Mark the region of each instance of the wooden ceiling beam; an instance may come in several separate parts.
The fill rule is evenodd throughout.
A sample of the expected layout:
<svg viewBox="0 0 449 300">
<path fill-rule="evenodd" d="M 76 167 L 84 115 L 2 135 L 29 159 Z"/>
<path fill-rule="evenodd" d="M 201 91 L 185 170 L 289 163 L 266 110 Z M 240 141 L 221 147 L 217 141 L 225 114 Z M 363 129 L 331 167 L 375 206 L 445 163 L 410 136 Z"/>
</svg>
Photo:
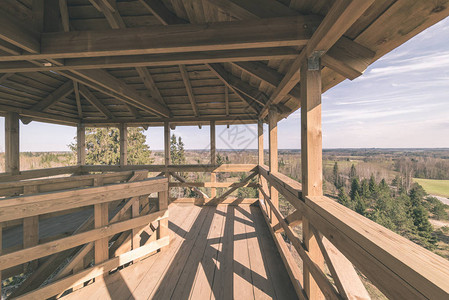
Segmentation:
<svg viewBox="0 0 449 300">
<path fill-rule="evenodd" d="M 286 47 L 280 48 L 270 48 L 214 51 L 178 53 L 166 54 L 140 55 L 128 56 L 99 57 L 89 58 L 72 58 L 64 59 L 64 65 L 59 66 L 55 64 L 47 66 L 40 65 L 38 66 L 25 61 L 8 61 L 0 62 L 0 73 L 7 73 L 53 71 L 90 69 L 113 68 L 146 67 L 153 66 L 169 66 L 183 64 L 217 63 L 247 61 L 255 61 L 275 59 L 295 59 L 298 54 L 294 48 Z"/>
<path fill-rule="evenodd" d="M 375 55 L 375 52 L 345 37 L 341 37 L 329 51 L 322 57 L 321 61 L 323 65 L 330 68 L 349 79 L 352 80 L 362 75 L 363 73 L 373 60 Z"/>
<path fill-rule="evenodd" d="M 266 117 L 270 106 L 279 103 L 296 85 L 300 79 L 300 68 L 304 60 L 308 58 L 312 55 L 318 55 L 322 57 L 343 35 L 350 27 L 353 23 L 357 21 L 362 14 L 370 7 L 374 0 L 337 0 L 333 5 L 315 32 L 310 40 L 297 58 L 292 63 L 288 71 L 282 80 L 279 86 L 275 89 L 268 102 L 263 109 L 260 115 L 261 119 Z"/>
<path fill-rule="evenodd" d="M 20 23 L 16 20 L 12 19 L 9 15 L 2 11 L 0 11 L 0 39 L 12 44 L 17 47 L 34 54 L 40 53 L 40 47 L 39 34 L 31 31 L 23 24 Z"/>
<path fill-rule="evenodd" d="M 281 82 L 284 75 L 279 73 L 276 70 L 271 68 L 265 64 L 261 62 L 234 62 L 230 63 L 256 78 L 266 83 L 272 87 L 276 88 Z M 299 83 L 289 92 L 289 95 L 299 100 L 300 96 Z"/>
<path fill-rule="evenodd" d="M 69 125 L 73 126 L 79 123 L 80 121 L 79 119 L 62 116 L 44 112 L 21 108 L 4 105 L 0 105 L 0 111 L 7 112 L 14 112 L 18 113 L 22 117 L 29 117 L 37 121 L 41 121 L 59 124 Z"/>
<path fill-rule="evenodd" d="M 73 82 L 73 83 L 75 95 L 77 110 L 79 118 L 81 119 L 83 118 L 83 114 L 82 110 L 80 94 L 79 90 L 79 86 L 78 82 L 74 81 Z"/>
<path fill-rule="evenodd" d="M 147 111 L 153 114 L 160 115 L 164 117 L 169 117 L 170 113 L 167 108 L 163 107 L 159 102 L 154 99 L 147 98 L 139 94 L 135 89 L 103 70 L 77 70 L 75 71 L 60 71 L 60 73 L 66 77 L 70 78 L 91 87 L 91 88 L 96 89 L 113 97 L 118 97 L 118 99 Z"/>
<path fill-rule="evenodd" d="M 314 16 L 297 16 L 299 17 L 276 18 L 245 21 L 225 22 L 206 24 L 188 24 L 117 29 L 68 32 L 46 33 L 42 34 L 41 41 L 41 54 L 25 54 L 18 56 L 0 56 L 0 61 L 27 60 L 35 59 L 87 57 L 152 54 L 240 49 L 267 48 L 289 46 L 297 47 L 305 45 L 312 35 L 312 31 L 320 22 L 321 18 Z"/>
<path fill-rule="evenodd" d="M 72 81 L 70 81 L 70 80 L 66 82 L 45 98 L 30 108 L 29 110 L 34 111 L 42 111 L 48 108 L 69 95 L 73 92 L 74 87 Z"/>
<path fill-rule="evenodd" d="M 83 85 L 80 85 L 79 88 L 81 95 L 88 101 L 99 111 L 108 119 L 113 120 L 111 121 L 116 121 L 117 119 L 107 107 L 96 97 L 95 96 L 88 88 Z"/>
<path fill-rule="evenodd" d="M 206 64 L 209 68 L 226 86 L 232 91 L 246 104 L 256 113 L 260 113 L 260 108 L 256 101 L 245 95 L 237 89 L 236 89 L 232 83 L 233 83 L 234 79 L 230 75 L 221 65 L 217 64 Z"/>
<path fill-rule="evenodd" d="M 145 86 L 149 91 L 152 97 L 157 100 L 164 106 L 168 109 L 167 105 L 154 81 L 154 80 L 152 76 L 146 67 L 137 67 L 136 70 L 138 73 Z"/>
<path fill-rule="evenodd" d="M 61 18 L 62 25 L 63 29 L 65 32 L 69 32 L 70 31 L 69 12 L 68 14 L 67 0 L 59 0 L 59 6 Z"/>
<path fill-rule="evenodd" d="M 195 117 L 199 117 L 199 112 L 195 97 L 190 81 L 188 73 L 185 66 L 183 65 L 179 65 L 180 72 L 186 89 L 189 100 L 192 106 L 192 109 L 194 113 Z"/>
<path fill-rule="evenodd" d="M 184 24 L 188 22 L 178 17 L 174 14 L 159 0 L 139 0 L 140 3 L 164 25 L 180 24 Z"/>
</svg>

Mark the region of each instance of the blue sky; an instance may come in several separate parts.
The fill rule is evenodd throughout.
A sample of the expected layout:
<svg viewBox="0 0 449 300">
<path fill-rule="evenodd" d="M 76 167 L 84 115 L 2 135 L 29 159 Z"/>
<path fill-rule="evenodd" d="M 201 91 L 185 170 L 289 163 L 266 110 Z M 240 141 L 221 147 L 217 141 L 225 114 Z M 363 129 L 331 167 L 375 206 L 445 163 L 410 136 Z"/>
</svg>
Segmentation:
<svg viewBox="0 0 449 300">
<path fill-rule="evenodd" d="M 420 34 L 371 65 L 362 76 L 352 81 L 347 80 L 323 94 L 323 148 L 400 148 L 449 147 L 449 17 Z M 33 122 L 28 125 L 21 125 L 21 151 L 66 151 L 76 133 L 76 129 L 72 127 Z M 223 126 L 217 126 L 217 148 L 256 148 L 256 124 L 247 126 L 231 126 L 230 130 Z M 278 131 L 279 149 L 300 149 L 300 112 L 298 111 L 279 123 Z M 182 137 L 188 149 L 206 149 L 209 144 L 209 126 L 202 127 L 177 127 L 174 133 Z M 157 150 L 163 147 L 163 128 L 150 128 L 147 132 L 147 141 L 151 149 Z M 4 119 L 0 117 L 0 151 L 4 151 Z"/>
</svg>

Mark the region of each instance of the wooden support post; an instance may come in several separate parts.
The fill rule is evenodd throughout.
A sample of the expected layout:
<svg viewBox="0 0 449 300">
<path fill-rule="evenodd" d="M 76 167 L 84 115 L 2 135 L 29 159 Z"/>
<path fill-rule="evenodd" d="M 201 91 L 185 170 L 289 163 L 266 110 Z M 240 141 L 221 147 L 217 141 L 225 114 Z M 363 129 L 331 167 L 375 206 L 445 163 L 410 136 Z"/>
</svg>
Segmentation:
<svg viewBox="0 0 449 300">
<path fill-rule="evenodd" d="M 128 142 L 128 132 L 126 124 L 121 123 L 119 128 L 120 134 L 120 166 L 124 166 L 127 165 L 128 154 L 127 150 Z"/>
<path fill-rule="evenodd" d="M 302 193 L 304 197 L 309 196 L 319 196 L 323 194 L 322 187 L 322 145 L 321 112 L 321 79 L 320 62 L 318 56 L 314 56 L 306 61 L 301 67 L 300 75 L 301 79 L 301 151 L 302 173 Z M 317 240 L 312 231 L 308 219 L 303 217 L 303 240 L 305 247 L 314 263 L 323 269 L 324 267 L 324 259 L 319 247 Z M 309 299 L 325 299 L 317 284 L 310 273 L 308 267 L 304 264 L 304 288 Z"/>
<path fill-rule="evenodd" d="M 216 165 L 216 136 L 215 125 L 215 121 L 211 121 L 210 124 L 210 153 L 211 165 Z M 216 174 L 215 172 L 211 172 L 211 183 L 216 182 Z M 216 196 L 216 188 L 211 188 L 211 198 L 215 198 Z"/>
<path fill-rule="evenodd" d="M 169 122 L 164 122 L 164 156 L 165 166 L 166 168 L 170 165 L 170 126 Z M 169 178 L 169 174 L 168 169 L 166 169 L 165 176 L 168 178 Z"/>
<path fill-rule="evenodd" d="M 27 217 L 23 219 L 23 247 L 26 248 L 30 247 L 35 246 L 39 243 L 39 216 L 33 216 L 31 217 Z M 35 185 L 31 186 L 24 186 L 24 194 L 34 194 L 38 193 L 38 187 Z M 37 267 L 38 261 L 36 260 L 30 262 L 27 267 L 25 265 L 24 272 L 27 268 L 34 269 Z"/>
<path fill-rule="evenodd" d="M 169 235 L 168 222 L 168 217 L 158 221 L 159 223 L 157 230 L 157 239 L 160 239 Z M 168 191 L 163 191 L 158 193 L 158 202 L 159 210 L 163 210 L 168 209 Z"/>
<path fill-rule="evenodd" d="M 85 132 L 85 128 L 84 124 L 78 124 L 77 129 L 77 164 L 80 165 L 85 165 L 86 163 L 86 151 Z"/>
<path fill-rule="evenodd" d="M 274 108 L 270 108 L 269 113 L 269 169 L 270 173 L 278 173 L 278 148 L 277 131 L 278 111 Z M 271 184 L 270 189 L 270 195 L 271 201 L 275 207 L 279 207 L 278 191 Z"/>
<path fill-rule="evenodd" d="M 109 203 L 94 204 L 94 227 L 99 228 L 105 226 L 109 223 Z M 94 261 L 96 265 L 104 261 L 109 259 L 109 252 L 108 237 L 94 241 Z M 102 180 L 95 180 L 98 178 L 94 178 L 94 186 L 99 186 L 103 185 Z"/>
<path fill-rule="evenodd" d="M 4 223 L 0 222 L 0 255 L 2 255 L 2 238 L 3 224 Z M 2 272 L 0 269 L 0 298 L 2 294 Z"/>
<path fill-rule="evenodd" d="M 9 112 L 5 114 L 5 170 L 7 173 L 11 173 L 11 175 L 15 175 L 19 174 L 20 170 L 20 158 L 19 135 L 19 117 L 17 113 Z"/>
<path fill-rule="evenodd" d="M 139 232 L 141 228 L 133 228 L 132 233 L 132 239 L 131 237 L 132 244 L 132 248 L 130 249 L 135 249 L 139 247 L 140 247 L 140 239 Z M 132 218 L 136 218 L 139 217 L 140 213 L 140 197 L 138 200 L 134 201 L 134 202 L 131 207 L 131 210 Z"/>
<path fill-rule="evenodd" d="M 263 135 L 263 120 L 258 120 L 258 165 L 264 165 L 264 154 Z M 259 174 L 259 184 L 262 188 L 267 185 L 266 180 L 263 176 Z M 259 192 L 259 200 L 263 202 L 265 200 L 264 199 L 263 195 Z"/>
</svg>

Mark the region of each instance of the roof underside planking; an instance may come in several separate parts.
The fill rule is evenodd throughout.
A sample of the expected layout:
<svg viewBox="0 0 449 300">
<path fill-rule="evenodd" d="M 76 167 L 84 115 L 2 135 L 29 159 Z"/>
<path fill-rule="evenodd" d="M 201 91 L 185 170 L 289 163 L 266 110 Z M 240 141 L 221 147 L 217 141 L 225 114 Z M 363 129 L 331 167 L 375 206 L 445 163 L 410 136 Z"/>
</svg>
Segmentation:
<svg viewBox="0 0 449 300">
<path fill-rule="evenodd" d="M 426 0 L 212 0 L 47 0 L 8 0 L 3 2 L 0 11 L 0 113 L 11 111 L 19 113 L 24 124 L 33 120 L 72 125 L 83 123 L 93 127 L 120 124 L 157 126 L 168 120 L 176 125 L 196 125 L 214 121 L 218 124 L 241 123 L 255 123 L 257 119 L 266 117 L 269 107 L 275 106 L 284 118 L 300 107 L 299 90 L 299 68 L 304 60 L 317 53 L 321 54 L 323 92 L 345 80 L 357 78 L 373 62 L 419 33 L 449 15 L 449 0 L 430 1 Z"/>
</svg>

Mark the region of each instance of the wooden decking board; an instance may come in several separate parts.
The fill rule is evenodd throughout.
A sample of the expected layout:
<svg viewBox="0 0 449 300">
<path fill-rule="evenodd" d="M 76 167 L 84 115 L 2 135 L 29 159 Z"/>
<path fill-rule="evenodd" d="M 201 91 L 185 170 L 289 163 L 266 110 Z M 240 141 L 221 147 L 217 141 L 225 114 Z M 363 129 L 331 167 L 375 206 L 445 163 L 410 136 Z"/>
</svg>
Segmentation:
<svg viewBox="0 0 449 300">
<path fill-rule="evenodd" d="M 156 289 L 162 284 L 162 280 L 182 244 L 187 233 L 191 230 L 192 225 L 196 221 L 198 216 L 201 211 L 200 207 L 193 206 L 186 219 L 181 223 L 170 222 L 169 224 L 170 232 L 176 232 L 176 234 L 170 236 L 170 245 L 162 255 L 158 255 L 155 259 L 156 260 L 153 266 L 149 269 L 144 278 L 139 284 L 133 292 L 133 295 L 128 298 L 131 299 L 146 299 L 152 296 Z M 182 206 L 187 210 L 190 206 Z M 156 276 L 153 274 L 159 274 Z"/>
<path fill-rule="evenodd" d="M 170 209 L 170 245 L 164 250 L 120 271 L 106 277 L 103 283 L 95 283 L 69 294 L 64 298 L 73 299 L 296 299 L 296 295 L 275 245 L 263 219 L 259 208 L 246 205 L 236 206 L 223 205 L 207 207 L 171 204 Z"/>
<path fill-rule="evenodd" d="M 250 209 L 254 217 L 255 224 L 256 228 L 257 236 L 265 265 L 269 271 L 271 280 L 272 280 L 275 296 L 278 299 L 297 299 L 297 296 L 291 282 L 287 272 L 282 262 L 280 255 L 268 229 L 260 208 L 251 206 Z"/>
<path fill-rule="evenodd" d="M 224 227 L 226 205 L 219 205 L 215 212 L 212 225 L 207 237 L 206 247 L 201 260 L 197 268 L 194 283 L 189 296 L 190 299 L 211 298 L 214 279 L 217 268 L 217 263 L 219 251 L 221 251 L 222 239 Z"/>
<path fill-rule="evenodd" d="M 274 298 L 274 291 L 272 285 L 271 277 L 269 277 L 269 272 L 266 266 L 266 264 L 262 255 L 262 251 L 261 246 L 257 238 L 256 232 L 255 217 L 252 213 L 249 206 L 241 206 L 235 208 L 238 210 L 245 213 L 246 218 L 250 217 L 251 222 L 252 224 L 247 223 L 245 226 L 246 235 L 246 239 L 248 244 L 248 250 L 251 270 L 253 286 L 253 290 L 255 299 L 270 299 Z"/>
</svg>

